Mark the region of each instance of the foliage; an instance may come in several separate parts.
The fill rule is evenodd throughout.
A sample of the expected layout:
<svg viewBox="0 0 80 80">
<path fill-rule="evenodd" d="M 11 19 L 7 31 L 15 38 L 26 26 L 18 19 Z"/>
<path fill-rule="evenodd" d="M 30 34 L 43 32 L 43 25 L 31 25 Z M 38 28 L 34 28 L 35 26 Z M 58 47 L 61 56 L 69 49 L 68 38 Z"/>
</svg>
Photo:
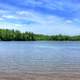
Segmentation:
<svg viewBox="0 0 80 80">
<path fill-rule="evenodd" d="M 80 41 L 80 35 L 74 36 L 60 35 L 62 34 L 57 35 L 53 35 L 49 36 L 49 35 L 35 34 L 30 32 L 23 32 L 23 33 L 17 30 L 1 29 L 0 30 L 0 40 L 3 41 L 40 41 L 38 40 L 42 41 L 40 40 L 44 41 L 42 40 L 55 41 Z"/>
</svg>

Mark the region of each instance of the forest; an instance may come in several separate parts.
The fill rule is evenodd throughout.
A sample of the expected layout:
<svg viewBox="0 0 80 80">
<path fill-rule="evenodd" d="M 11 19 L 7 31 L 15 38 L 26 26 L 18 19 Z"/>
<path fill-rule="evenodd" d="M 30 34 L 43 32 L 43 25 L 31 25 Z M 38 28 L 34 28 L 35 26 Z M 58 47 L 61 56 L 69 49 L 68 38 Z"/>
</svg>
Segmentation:
<svg viewBox="0 0 80 80">
<path fill-rule="evenodd" d="M 1 29 L 0 30 L 0 41 L 80 41 L 80 35 L 73 36 L 65 35 L 60 35 L 62 34 L 56 35 L 47 35 L 39 34 L 35 34 L 31 32 L 21 32 L 17 30 Z"/>
</svg>

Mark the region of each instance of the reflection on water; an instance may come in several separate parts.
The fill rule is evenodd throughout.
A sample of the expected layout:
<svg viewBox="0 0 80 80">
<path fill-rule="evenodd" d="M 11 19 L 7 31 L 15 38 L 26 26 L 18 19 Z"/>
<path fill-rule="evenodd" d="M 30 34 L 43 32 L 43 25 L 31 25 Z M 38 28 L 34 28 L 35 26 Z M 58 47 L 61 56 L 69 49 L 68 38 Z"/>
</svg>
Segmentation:
<svg viewBox="0 0 80 80">
<path fill-rule="evenodd" d="M 17 71 L 26 72 L 57 72 L 61 71 L 68 72 L 66 71 L 71 72 L 80 72 L 80 42 L 50 42 L 46 41 L 40 42 L 41 41 L 37 41 L 35 42 L 0 42 L 0 71 L 2 71 L 7 72 L 5 71 L 12 72 L 10 71 L 15 72 L 19 72 Z"/>
</svg>

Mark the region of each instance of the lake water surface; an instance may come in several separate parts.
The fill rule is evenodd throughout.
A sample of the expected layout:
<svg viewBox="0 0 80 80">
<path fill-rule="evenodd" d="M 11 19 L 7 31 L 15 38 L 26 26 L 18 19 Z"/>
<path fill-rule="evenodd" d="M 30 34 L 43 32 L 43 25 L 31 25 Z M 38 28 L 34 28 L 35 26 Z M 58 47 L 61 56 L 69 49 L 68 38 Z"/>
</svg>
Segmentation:
<svg viewBox="0 0 80 80">
<path fill-rule="evenodd" d="M 37 41 L 31 42 L 33 41 L 27 42 L 29 41 L 25 42 L 17 42 L 13 41 L 15 42 L 0 42 L 0 71 L 5 72 L 80 72 L 80 42 L 70 42 L 72 41 L 65 42 L 45 41 Z"/>
</svg>

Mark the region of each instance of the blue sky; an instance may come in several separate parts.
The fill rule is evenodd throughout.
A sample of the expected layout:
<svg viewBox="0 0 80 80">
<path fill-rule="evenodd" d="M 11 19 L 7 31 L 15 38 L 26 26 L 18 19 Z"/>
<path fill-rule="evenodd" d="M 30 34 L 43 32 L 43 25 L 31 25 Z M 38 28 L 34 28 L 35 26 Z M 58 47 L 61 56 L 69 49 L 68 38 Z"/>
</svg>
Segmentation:
<svg viewBox="0 0 80 80">
<path fill-rule="evenodd" d="M 28 31 L 41 34 L 60 34 L 75 35 L 80 34 L 80 0 L 0 0 L 0 28 L 4 28 L 5 30 L 5 28 L 18 30 L 23 31 Z"/>
</svg>

